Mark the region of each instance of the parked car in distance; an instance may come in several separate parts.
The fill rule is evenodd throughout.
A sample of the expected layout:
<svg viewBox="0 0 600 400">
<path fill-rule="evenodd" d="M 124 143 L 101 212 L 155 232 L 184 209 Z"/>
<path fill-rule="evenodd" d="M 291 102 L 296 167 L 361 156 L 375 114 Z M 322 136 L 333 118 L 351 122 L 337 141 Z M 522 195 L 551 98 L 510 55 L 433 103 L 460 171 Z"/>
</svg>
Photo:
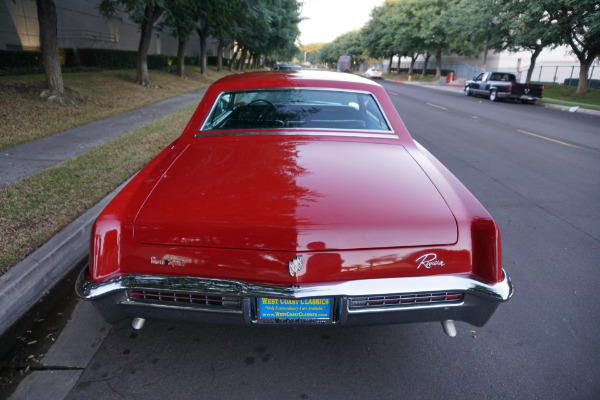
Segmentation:
<svg viewBox="0 0 600 400">
<path fill-rule="evenodd" d="M 274 71 L 278 71 L 295 70 L 300 70 L 302 69 L 301 66 L 293 65 L 281 64 L 277 64 L 270 70 Z"/>
<path fill-rule="evenodd" d="M 376 67 L 371 67 L 365 71 L 365 77 L 373 79 L 382 79 L 382 72 Z"/>
<path fill-rule="evenodd" d="M 352 71 L 352 60 L 351 56 L 347 55 L 343 55 L 339 57 L 337 65 L 337 70 L 338 72 L 342 72 L 351 73 Z"/>
<path fill-rule="evenodd" d="M 365 77 L 321 71 L 288 71 L 279 73 L 258 72 L 226 76 L 210 86 L 181 136 L 144 167 L 98 216 L 91 233 L 89 265 L 80 273 L 75 289 L 79 296 L 94 303 L 109 323 L 133 317 L 133 327 L 139 330 L 147 318 L 251 325 L 326 325 L 341 326 L 428 322 L 441 322 L 446 334 L 455 335 L 455 319 L 483 327 L 500 304 L 512 297 L 512 283 L 502 267 L 500 230 L 490 215 L 468 190 L 436 158 L 412 138 L 383 87 Z"/>
<path fill-rule="evenodd" d="M 503 72 L 482 72 L 472 80 L 466 81 L 464 91 L 466 96 L 477 95 L 486 96 L 492 101 L 496 101 L 499 99 L 507 99 L 520 100 L 524 103 L 532 104 L 542 97 L 544 86 L 539 84 L 524 84 L 518 83 L 514 74 Z"/>
</svg>

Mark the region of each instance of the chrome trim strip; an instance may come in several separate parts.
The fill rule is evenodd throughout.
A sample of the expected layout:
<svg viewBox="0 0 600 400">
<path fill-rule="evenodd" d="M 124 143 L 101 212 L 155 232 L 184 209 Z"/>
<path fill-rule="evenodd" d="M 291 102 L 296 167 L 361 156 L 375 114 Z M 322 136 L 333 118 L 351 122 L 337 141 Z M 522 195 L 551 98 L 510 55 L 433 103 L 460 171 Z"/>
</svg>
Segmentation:
<svg viewBox="0 0 600 400">
<path fill-rule="evenodd" d="M 310 131 L 309 128 L 304 128 L 297 131 L 286 131 L 278 130 L 270 132 L 269 131 L 251 132 L 233 132 L 208 134 L 204 133 L 196 133 L 193 138 L 214 137 L 224 137 L 247 136 L 316 136 L 354 137 L 359 138 L 381 138 L 386 139 L 399 140 L 398 136 L 392 133 L 386 134 L 348 132 L 347 130 L 340 130 L 324 131 L 318 128 L 314 131 Z M 359 132 L 382 132 L 380 131 L 374 131 L 362 130 Z M 284 128 L 288 130 L 293 128 Z"/>
<path fill-rule="evenodd" d="M 308 284 L 300 286 L 280 287 L 247 283 L 242 281 L 173 276 L 139 275 L 135 274 L 122 276 L 100 284 L 87 280 L 87 265 L 79 275 L 76 285 L 76 292 L 79 297 L 89 300 L 93 300 L 128 289 L 165 289 L 210 294 L 231 295 L 244 297 L 255 296 L 290 298 L 298 299 L 316 297 L 359 296 L 425 292 L 460 291 L 473 294 L 500 302 L 508 300 L 513 295 L 513 286 L 509 277 L 505 272 L 505 280 L 495 284 L 488 284 L 464 275 L 444 275 L 396 278 L 369 279 L 352 281 Z"/>
<path fill-rule="evenodd" d="M 199 311 L 212 313 L 225 314 L 234 314 L 238 315 L 243 313 L 242 307 L 238 310 L 221 308 L 214 308 L 198 306 L 190 306 L 183 304 L 169 304 L 161 303 L 143 302 L 139 302 L 128 300 L 124 300 L 119 302 L 119 304 L 124 305 L 155 308 L 163 309 L 184 310 Z"/>
<path fill-rule="evenodd" d="M 395 312 L 404 310 L 408 309 L 415 310 L 425 310 L 433 308 L 442 308 L 447 309 L 457 307 L 464 307 L 464 301 L 453 303 L 441 303 L 421 304 L 417 305 L 413 304 L 409 304 L 400 306 L 390 307 L 386 307 L 363 309 L 348 309 L 348 314 L 359 314 L 378 313 Z"/>
</svg>

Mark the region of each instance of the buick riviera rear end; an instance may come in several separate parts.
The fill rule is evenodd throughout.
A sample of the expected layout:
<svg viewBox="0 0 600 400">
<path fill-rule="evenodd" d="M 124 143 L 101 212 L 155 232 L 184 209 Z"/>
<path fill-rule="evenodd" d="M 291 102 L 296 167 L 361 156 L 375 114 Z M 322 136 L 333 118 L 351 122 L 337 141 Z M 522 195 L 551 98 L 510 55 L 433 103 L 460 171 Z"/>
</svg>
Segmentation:
<svg viewBox="0 0 600 400">
<path fill-rule="evenodd" d="M 447 334 L 454 336 L 456 320 L 483 327 L 500 303 L 509 299 L 513 291 L 509 276 L 502 270 L 500 235 L 497 225 L 479 202 L 438 160 L 412 139 L 382 87 L 366 79 L 346 74 L 300 71 L 243 74 L 224 78 L 210 87 L 181 137 L 138 173 L 97 218 L 91 235 L 89 267 L 81 272 L 76 289 L 81 297 L 93 301 L 109 323 L 132 317 L 137 329 L 148 319 L 159 318 L 202 322 L 259 325 L 363 325 L 441 321 Z"/>
</svg>

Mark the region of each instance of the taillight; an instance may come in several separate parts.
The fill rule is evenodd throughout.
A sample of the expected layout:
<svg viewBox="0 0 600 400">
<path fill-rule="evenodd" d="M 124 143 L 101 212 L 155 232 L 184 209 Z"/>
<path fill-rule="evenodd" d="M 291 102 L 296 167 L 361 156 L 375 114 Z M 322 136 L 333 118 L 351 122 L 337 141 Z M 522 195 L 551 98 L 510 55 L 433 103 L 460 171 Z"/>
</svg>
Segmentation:
<svg viewBox="0 0 600 400">
<path fill-rule="evenodd" d="M 501 243 L 500 233 L 494 221 L 490 219 L 476 219 L 472 224 L 471 228 L 472 244 L 473 248 L 472 253 L 472 272 L 476 275 L 489 282 L 500 282 L 505 278 L 502 270 Z"/>
<path fill-rule="evenodd" d="M 511 92 L 513 87 L 513 83 L 510 83 L 508 89 L 509 92 Z"/>
</svg>

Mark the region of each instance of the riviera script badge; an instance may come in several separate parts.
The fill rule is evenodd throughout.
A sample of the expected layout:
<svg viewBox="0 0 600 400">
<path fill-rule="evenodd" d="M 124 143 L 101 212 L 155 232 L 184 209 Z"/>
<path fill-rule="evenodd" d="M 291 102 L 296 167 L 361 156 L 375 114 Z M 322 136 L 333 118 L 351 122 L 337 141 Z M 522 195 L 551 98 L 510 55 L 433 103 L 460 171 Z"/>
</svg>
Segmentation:
<svg viewBox="0 0 600 400">
<path fill-rule="evenodd" d="M 445 262 L 437 259 L 438 257 L 436 253 L 428 253 L 416 259 L 415 261 L 419 263 L 417 267 L 418 270 L 420 267 L 424 267 L 427 269 L 429 269 L 434 266 L 444 266 Z"/>
</svg>

